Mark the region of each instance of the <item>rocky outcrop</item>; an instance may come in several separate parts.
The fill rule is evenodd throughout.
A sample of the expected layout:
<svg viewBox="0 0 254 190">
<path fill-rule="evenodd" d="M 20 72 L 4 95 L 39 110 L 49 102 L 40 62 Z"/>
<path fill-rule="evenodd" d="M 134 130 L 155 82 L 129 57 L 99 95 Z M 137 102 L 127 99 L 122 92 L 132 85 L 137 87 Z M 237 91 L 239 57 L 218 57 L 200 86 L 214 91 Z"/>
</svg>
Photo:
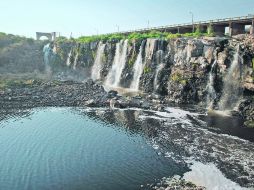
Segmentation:
<svg viewBox="0 0 254 190">
<path fill-rule="evenodd" d="M 253 80 L 254 76 L 253 69 L 254 52 L 253 48 L 254 38 L 247 35 L 238 35 L 233 38 L 219 37 L 187 38 L 180 38 L 168 40 L 155 39 L 137 40 L 129 40 L 128 44 L 126 57 L 120 59 L 125 62 L 121 75 L 118 87 L 130 89 L 134 80 L 138 80 L 138 89 L 146 93 L 154 93 L 163 96 L 165 101 L 184 104 L 195 103 L 205 106 L 212 103 L 214 108 L 219 108 L 222 101 L 221 98 L 228 99 L 227 91 L 233 90 L 230 86 L 225 89 L 225 85 L 228 85 L 227 79 L 239 81 L 239 96 L 245 96 L 252 97 L 254 94 L 254 87 Z M 95 42 L 86 44 L 78 44 L 73 41 L 68 43 L 58 43 L 54 44 L 56 55 L 60 57 L 61 64 L 72 70 L 84 71 L 89 78 L 96 55 L 99 42 Z M 100 81 L 105 82 L 108 74 L 110 71 L 116 55 L 122 57 L 121 50 L 116 53 L 117 45 L 118 41 L 100 42 L 105 44 L 105 47 L 101 53 L 101 69 L 96 72 L 100 72 Z M 213 92 L 213 96 L 209 95 L 210 92 L 208 84 L 212 84 Z M 141 75 L 134 79 L 138 72 L 134 69 L 141 69 Z M 239 98 L 235 97 L 231 99 L 235 105 Z M 225 105 L 231 104 L 230 100 L 223 100 Z M 238 68 L 230 68 L 235 64 Z M 143 66 L 139 67 L 135 64 L 140 64 Z M 208 98 L 208 96 L 212 97 L 212 100 Z M 139 53 L 142 58 L 138 57 Z M 234 69 L 238 70 L 238 74 Z"/>
<path fill-rule="evenodd" d="M 152 94 L 158 94 L 164 102 L 171 102 L 184 104 L 189 103 L 199 104 L 205 107 L 212 104 L 212 108 L 218 109 L 227 106 L 233 109 L 241 97 L 248 100 L 253 99 L 254 93 L 254 37 L 247 35 L 239 35 L 232 38 L 222 37 L 180 38 L 166 40 L 160 39 L 128 40 L 127 53 L 123 53 L 120 47 L 119 51 L 119 44 L 124 44 L 116 40 L 111 40 L 102 42 L 80 43 L 75 42 L 75 40 L 59 41 L 49 44 L 49 54 L 42 56 L 42 43 L 39 42 L 27 43 L 20 46 L 16 45 L 10 50 L 0 51 L 0 72 L 6 72 L 7 68 L 13 72 L 18 71 L 29 71 L 38 70 L 40 71 L 45 69 L 45 61 L 47 58 L 52 72 L 57 74 L 65 72 L 74 76 L 81 76 L 85 78 L 91 77 L 93 66 L 95 62 L 99 45 L 103 44 L 103 48 L 100 53 L 99 64 L 101 69 L 94 71 L 99 73 L 99 81 L 103 84 L 106 80 L 116 56 L 120 56 L 121 62 L 123 69 L 116 74 L 121 77 L 117 83 L 117 87 L 127 89 L 133 87 L 133 81 L 137 81 L 138 88 L 130 90 L 139 90 L 145 93 Z M 246 116 L 253 113 L 243 108 L 247 106 L 246 103 L 240 105 L 239 109 L 243 118 L 247 120 L 252 120 L 254 119 Z M 230 93 L 236 94 L 233 87 L 233 83 L 228 82 L 228 80 L 237 81 L 237 95 L 230 97 Z M 231 106 L 227 105 L 234 101 Z M 225 85 L 231 85 L 226 88 Z M 138 73 L 136 69 L 140 69 Z M 224 106 L 220 106 L 223 102 Z"/>
<path fill-rule="evenodd" d="M 253 79 L 252 58 L 254 57 L 252 47 L 251 38 L 244 39 L 234 38 L 203 37 L 198 39 L 188 38 L 181 38 L 169 40 L 150 39 L 144 40 L 129 40 L 125 66 L 121 75 L 121 79 L 120 86 L 126 88 L 130 87 L 130 84 L 133 78 L 133 66 L 137 58 L 142 43 L 145 43 L 142 50 L 142 64 L 144 64 L 142 74 L 140 80 L 139 89 L 147 93 L 156 92 L 160 94 L 167 95 L 170 101 L 181 102 L 185 103 L 202 101 L 206 95 L 206 86 L 208 78 L 208 73 L 210 72 L 212 64 L 216 59 L 217 67 L 214 72 L 216 76 L 215 87 L 218 94 L 222 90 L 223 78 L 232 63 L 237 46 L 240 46 L 240 55 L 244 61 L 241 63 L 243 87 L 242 87 L 253 92 Z M 57 50 L 57 54 L 66 56 L 61 56 L 63 65 L 68 58 L 68 52 L 71 56 L 69 67 L 78 69 L 86 67 L 90 70 L 95 56 L 98 43 L 94 43 L 87 44 L 56 44 Z M 112 65 L 115 54 L 117 41 L 107 41 L 103 55 L 102 68 L 99 72 L 101 73 L 101 81 L 104 81 Z M 78 57 L 75 64 L 75 57 L 78 53 Z M 154 84 L 155 79 L 159 88 Z"/>
</svg>

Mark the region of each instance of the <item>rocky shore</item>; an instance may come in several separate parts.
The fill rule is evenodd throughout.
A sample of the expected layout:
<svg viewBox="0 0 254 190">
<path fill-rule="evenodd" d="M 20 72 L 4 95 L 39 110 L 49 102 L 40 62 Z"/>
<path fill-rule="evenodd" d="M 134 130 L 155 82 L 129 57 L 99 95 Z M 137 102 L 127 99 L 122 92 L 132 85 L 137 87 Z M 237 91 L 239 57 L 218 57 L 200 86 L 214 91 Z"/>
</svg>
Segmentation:
<svg viewBox="0 0 254 190">
<path fill-rule="evenodd" d="M 0 104 L 2 109 L 9 109 L 13 108 L 18 109 L 23 109 L 37 107 L 55 106 L 56 107 L 68 106 L 73 107 L 80 107 L 84 106 L 93 107 L 109 107 L 110 103 L 115 107 L 123 108 L 132 107 L 147 109 L 162 109 L 161 101 L 159 96 L 153 97 L 149 95 L 150 99 L 146 99 L 140 96 L 131 97 L 118 95 L 117 91 L 112 91 L 106 92 L 102 86 L 93 82 L 93 81 L 89 79 L 83 82 L 69 81 L 60 81 L 56 80 L 50 81 L 30 80 L 29 83 L 27 82 L 17 85 L 12 85 L 7 88 L 0 90 Z"/>
<path fill-rule="evenodd" d="M 22 80 L 17 84 L 12 84 L 7 87 L 0 89 L 0 112 L 3 113 L 14 109 L 18 109 L 22 110 L 37 107 L 92 107 L 139 108 L 149 110 L 163 111 L 165 106 L 176 105 L 167 100 L 166 96 L 161 96 L 157 94 L 139 93 L 131 96 L 128 94 L 119 94 L 117 91 L 113 90 L 106 91 L 103 86 L 90 80 L 92 79 L 87 79 L 81 82 L 70 80 L 53 80 L 49 81 L 43 80 L 32 79 L 28 80 Z M 239 111 L 238 115 L 245 121 L 245 126 L 253 127 L 250 121 L 254 120 L 254 107 L 252 99 L 247 99 L 239 105 Z M 198 106 L 200 110 L 204 110 L 202 107 Z"/>
</svg>

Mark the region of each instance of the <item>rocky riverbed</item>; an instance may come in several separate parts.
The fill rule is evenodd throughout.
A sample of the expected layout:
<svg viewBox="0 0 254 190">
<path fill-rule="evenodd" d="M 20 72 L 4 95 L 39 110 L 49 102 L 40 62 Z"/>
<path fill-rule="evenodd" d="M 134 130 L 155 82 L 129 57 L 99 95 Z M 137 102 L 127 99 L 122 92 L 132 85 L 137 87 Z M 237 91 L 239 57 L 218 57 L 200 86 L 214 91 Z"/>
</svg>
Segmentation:
<svg viewBox="0 0 254 190">
<path fill-rule="evenodd" d="M 22 109 L 38 107 L 46 107 L 50 106 L 59 107 L 67 106 L 76 107 L 82 107 L 86 106 L 91 107 L 105 107 L 128 108 L 138 108 L 162 111 L 165 106 L 174 105 L 163 96 L 156 94 L 149 94 L 138 92 L 133 93 L 135 94 L 120 94 L 114 90 L 110 90 L 106 91 L 102 85 L 94 82 L 90 79 L 87 79 L 81 82 L 70 80 L 45 80 L 31 79 L 29 80 L 21 80 L 4 88 L 0 89 L 0 99 L 1 111 L 4 112 L 9 109 Z M 239 112 L 233 112 L 246 121 L 253 120 L 254 114 L 253 115 L 254 108 L 252 99 L 247 99 L 240 104 L 239 108 Z M 200 107 L 198 107 L 205 112 L 206 110 Z M 250 127 L 253 125 L 250 122 Z"/>
<path fill-rule="evenodd" d="M 161 103 L 163 103 L 162 99 L 158 96 L 145 96 L 151 99 L 146 99 L 140 96 L 131 97 L 118 95 L 117 91 L 111 90 L 107 92 L 105 91 L 103 86 L 95 83 L 89 79 L 82 82 L 72 81 L 63 81 L 55 80 L 51 81 L 31 80 L 18 84 L 11 85 L 4 89 L 0 90 L 0 102 L 1 108 L 28 108 L 39 107 L 54 106 L 58 107 L 67 106 L 77 107 L 78 106 L 101 107 L 106 107 L 110 106 L 110 101 L 113 100 L 111 104 L 115 107 L 124 108 L 130 107 L 134 107 L 148 109 L 162 109 L 163 107 Z"/>
</svg>

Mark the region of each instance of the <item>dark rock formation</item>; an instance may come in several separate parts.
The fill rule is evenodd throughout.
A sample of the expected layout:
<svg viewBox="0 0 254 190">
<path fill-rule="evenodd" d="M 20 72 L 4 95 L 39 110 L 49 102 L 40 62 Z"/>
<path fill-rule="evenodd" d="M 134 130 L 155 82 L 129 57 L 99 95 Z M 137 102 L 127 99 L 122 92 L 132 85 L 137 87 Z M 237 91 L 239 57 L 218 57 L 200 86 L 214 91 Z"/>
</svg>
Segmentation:
<svg viewBox="0 0 254 190">
<path fill-rule="evenodd" d="M 181 38 L 166 40 L 157 39 L 135 40 L 128 40 L 127 54 L 124 60 L 125 64 L 121 76 L 119 88 L 129 88 L 133 80 L 134 74 L 134 65 L 140 51 L 142 58 L 142 69 L 139 84 L 139 90 L 149 94 L 158 94 L 162 96 L 164 101 L 184 104 L 189 103 L 199 104 L 205 106 L 210 103 L 207 99 L 209 92 L 207 86 L 211 79 L 210 73 L 213 73 L 213 77 L 214 99 L 212 100 L 213 108 L 217 108 L 224 92 L 226 76 L 231 72 L 232 74 L 231 80 L 239 80 L 240 85 L 239 90 L 239 97 L 243 96 L 244 99 L 253 99 L 254 93 L 254 85 L 253 81 L 254 77 L 253 67 L 254 63 L 254 37 L 247 35 L 239 35 L 232 38 L 220 37 L 185 38 Z M 87 78 L 91 76 L 91 71 L 95 60 L 99 42 L 80 44 L 72 40 L 67 41 L 58 41 L 50 45 L 50 65 L 51 71 L 61 78 L 63 72 L 76 77 L 75 79 Z M 31 44 L 28 43 L 12 46 L 0 52 L 0 73 L 13 72 L 22 72 L 38 70 L 41 71 L 45 68 L 42 55 L 43 43 L 35 42 Z M 104 41 L 105 47 L 102 53 L 100 75 L 100 82 L 104 82 L 112 66 L 114 60 L 116 49 L 116 44 L 120 41 Z M 252 117 L 246 116 L 253 113 L 243 107 L 248 107 L 249 103 L 242 103 L 239 110 L 245 120 L 253 121 Z M 235 72 L 230 70 L 235 58 L 237 52 L 239 57 L 238 69 L 241 76 L 236 76 Z M 212 71 L 212 64 L 216 63 Z M 147 104 L 143 107 L 149 107 Z M 235 97 L 233 101 L 237 101 Z"/>
</svg>

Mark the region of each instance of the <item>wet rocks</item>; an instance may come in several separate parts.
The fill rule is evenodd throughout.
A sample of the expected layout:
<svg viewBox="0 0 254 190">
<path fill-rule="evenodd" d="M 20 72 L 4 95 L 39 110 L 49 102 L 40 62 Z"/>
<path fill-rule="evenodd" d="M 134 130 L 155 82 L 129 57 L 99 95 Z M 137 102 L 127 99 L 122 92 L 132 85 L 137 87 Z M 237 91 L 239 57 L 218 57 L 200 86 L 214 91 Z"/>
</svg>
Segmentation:
<svg viewBox="0 0 254 190">
<path fill-rule="evenodd" d="M 82 82 L 84 83 L 72 81 L 52 81 L 50 82 L 43 82 L 40 86 L 35 85 L 31 85 L 24 88 L 18 86 L 14 87 L 10 90 L 4 90 L 4 96 L 0 96 L 0 103 L 1 107 L 10 107 L 14 106 L 26 108 L 27 107 L 50 106 L 80 106 L 84 105 L 91 106 L 102 106 L 106 104 L 102 98 L 106 93 L 103 87 L 101 87 L 94 83 L 90 81 Z"/>
<path fill-rule="evenodd" d="M 254 128 L 254 101 L 253 96 L 251 99 L 251 97 L 245 100 L 246 101 L 241 102 L 238 108 L 240 114 L 243 118 L 245 121 L 245 126 L 249 127 Z"/>
</svg>

